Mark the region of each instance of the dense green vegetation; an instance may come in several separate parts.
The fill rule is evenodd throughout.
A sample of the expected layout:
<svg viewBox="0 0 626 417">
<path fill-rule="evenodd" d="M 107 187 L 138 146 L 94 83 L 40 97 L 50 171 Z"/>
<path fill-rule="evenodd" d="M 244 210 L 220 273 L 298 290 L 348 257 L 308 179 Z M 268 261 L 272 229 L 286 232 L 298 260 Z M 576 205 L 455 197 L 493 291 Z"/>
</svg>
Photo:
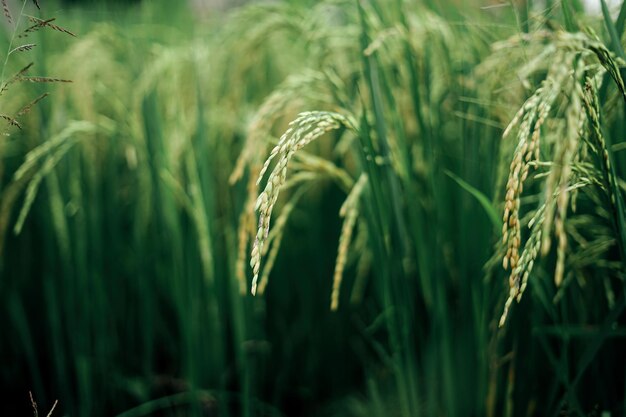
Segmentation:
<svg viewBox="0 0 626 417">
<path fill-rule="evenodd" d="M 0 99 L 4 134 L 0 140 L 0 306 L 1 326 L 0 415 L 30 415 L 30 390 L 44 414 L 58 398 L 54 416 L 597 416 L 626 414 L 626 284 L 626 221 L 623 197 L 626 171 L 626 56 L 623 49 L 626 6 L 590 17 L 575 0 L 486 4 L 477 1 L 329 0 L 256 3 L 224 12 L 191 12 L 180 4 L 158 1 L 123 6 L 97 2 L 70 8 L 24 1 L 9 3 L 0 51 L 6 51 Z"/>
</svg>

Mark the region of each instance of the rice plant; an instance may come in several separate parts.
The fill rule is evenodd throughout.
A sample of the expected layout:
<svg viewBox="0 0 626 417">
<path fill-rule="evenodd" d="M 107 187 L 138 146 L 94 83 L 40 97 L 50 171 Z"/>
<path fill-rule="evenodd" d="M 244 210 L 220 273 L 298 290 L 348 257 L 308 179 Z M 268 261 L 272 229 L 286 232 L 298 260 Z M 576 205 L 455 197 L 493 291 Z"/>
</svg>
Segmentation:
<svg viewBox="0 0 626 417">
<path fill-rule="evenodd" d="M 199 16 L 159 0 L 125 7 L 87 6 L 61 9 L 63 24 L 33 16 L 37 48 L 3 38 L 21 82 L 1 97 L 10 135 L 2 144 L 0 194 L 1 269 L 0 308 L 5 319 L 0 354 L 12 359 L 0 374 L 5 388 L 0 408 L 5 414 L 29 413 L 29 389 L 43 406 L 60 399 L 53 415 L 385 416 L 620 415 L 625 410 L 624 311 L 624 257 L 623 146 L 626 102 L 623 39 L 626 5 L 614 12 L 602 1 L 602 16 L 585 15 L 578 1 L 505 3 L 324 0 L 259 3 Z M 27 75 L 13 57 L 34 53 L 49 78 Z M 41 82 L 60 79 L 51 94 L 40 91 Z"/>
</svg>

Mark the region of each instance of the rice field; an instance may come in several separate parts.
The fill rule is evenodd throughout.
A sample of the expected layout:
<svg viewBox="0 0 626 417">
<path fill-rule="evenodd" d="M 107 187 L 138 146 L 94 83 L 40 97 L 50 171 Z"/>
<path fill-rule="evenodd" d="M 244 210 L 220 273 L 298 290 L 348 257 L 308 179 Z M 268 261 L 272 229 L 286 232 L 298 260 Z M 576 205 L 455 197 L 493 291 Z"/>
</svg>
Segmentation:
<svg viewBox="0 0 626 417">
<path fill-rule="evenodd" d="M 0 415 L 95 416 L 188 416 L 409 417 L 626 416 L 626 104 L 625 3 L 619 1 L 539 0 L 304 0 L 211 2 L 2 0 L 0 94 Z"/>
</svg>

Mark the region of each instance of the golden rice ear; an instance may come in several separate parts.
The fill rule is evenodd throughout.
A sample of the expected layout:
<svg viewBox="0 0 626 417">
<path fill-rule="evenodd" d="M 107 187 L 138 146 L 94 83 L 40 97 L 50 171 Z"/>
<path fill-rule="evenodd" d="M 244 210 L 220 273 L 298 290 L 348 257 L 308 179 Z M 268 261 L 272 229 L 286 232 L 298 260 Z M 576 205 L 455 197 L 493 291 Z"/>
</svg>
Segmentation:
<svg viewBox="0 0 626 417">
<path fill-rule="evenodd" d="M 577 190 L 593 182 L 577 166 L 588 157 L 588 149 L 601 149 L 604 145 L 598 142 L 590 143 L 585 137 L 585 129 L 593 118 L 590 110 L 585 115 L 584 97 L 581 93 L 585 75 L 593 69 L 597 77 L 615 72 L 607 59 L 610 55 L 601 44 L 581 34 L 564 34 L 558 33 L 545 47 L 552 55 L 544 81 L 518 111 L 504 132 L 503 139 L 516 132 L 517 144 L 509 169 L 504 206 L 502 238 L 506 250 L 501 265 L 509 270 L 509 294 L 500 322 L 503 326 L 513 300 L 520 300 L 525 289 L 536 259 L 540 253 L 547 254 L 550 250 L 553 235 L 556 240 L 556 265 L 553 280 L 558 287 L 562 284 L 565 274 L 566 257 L 568 246 L 566 223 L 569 208 L 575 204 L 574 198 Z M 525 182 L 529 176 L 530 168 L 539 166 L 549 169 L 540 176 L 544 178 L 543 202 L 529 223 L 529 235 L 523 244 L 521 199 Z M 540 162 L 540 147 L 550 152 L 547 162 Z M 551 131 L 542 133 L 542 128 L 549 118 Z M 587 108 L 593 107 L 586 103 Z"/>
<path fill-rule="evenodd" d="M 251 254 L 250 264 L 253 274 L 251 290 L 252 294 L 256 294 L 264 245 L 268 237 L 270 226 L 270 219 L 280 191 L 286 180 L 288 165 L 294 154 L 308 144 L 330 131 L 345 127 L 353 129 L 353 124 L 344 116 L 338 113 L 318 111 L 301 113 L 290 125 L 270 154 L 260 172 L 257 183 L 261 182 L 272 161 L 276 157 L 277 162 L 270 173 L 265 187 L 258 197 L 254 208 L 259 211 L 258 227 Z"/>
<path fill-rule="evenodd" d="M 288 220 L 297 203 L 303 194 L 305 189 L 306 188 L 299 188 L 297 192 L 292 196 L 288 203 L 284 205 L 274 227 L 269 235 L 267 243 L 269 246 L 271 243 L 271 248 L 268 255 L 267 246 L 264 247 L 265 249 L 262 254 L 263 256 L 267 255 L 266 259 L 267 259 L 265 267 L 263 269 L 258 286 L 258 294 L 262 295 L 264 292 L 269 280 L 269 276 L 272 270 L 282 243 L 285 228 Z"/>
<path fill-rule="evenodd" d="M 506 270 L 509 266 L 513 271 L 519 262 L 519 251 L 521 243 L 520 210 L 520 198 L 532 164 L 539 162 L 539 150 L 541 146 L 541 129 L 559 95 L 561 87 L 567 82 L 569 73 L 560 67 L 570 67 L 574 57 L 563 51 L 555 57 L 555 62 L 546 79 L 536 91 L 526 102 L 518 112 L 503 134 L 503 138 L 507 137 L 517 127 L 517 139 L 518 143 L 510 166 L 508 180 L 506 186 L 505 208 L 503 218 L 503 240 L 508 249 L 502 263 Z M 514 282 L 514 276 L 512 271 L 509 282 Z M 552 193 L 548 184 L 548 196 Z"/>
<path fill-rule="evenodd" d="M 525 245 L 516 267 L 512 269 L 509 278 L 509 295 L 506 301 L 499 323 L 500 327 L 504 325 L 511 305 L 514 300 L 519 302 L 524 291 L 527 285 L 528 278 L 533 269 L 535 261 L 538 256 L 541 245 L 541 238 L 543 218 L 544 218 L 545 204 L 535 214 L 529 223 L 531 229 L 530 236 Z"/>
</svg>

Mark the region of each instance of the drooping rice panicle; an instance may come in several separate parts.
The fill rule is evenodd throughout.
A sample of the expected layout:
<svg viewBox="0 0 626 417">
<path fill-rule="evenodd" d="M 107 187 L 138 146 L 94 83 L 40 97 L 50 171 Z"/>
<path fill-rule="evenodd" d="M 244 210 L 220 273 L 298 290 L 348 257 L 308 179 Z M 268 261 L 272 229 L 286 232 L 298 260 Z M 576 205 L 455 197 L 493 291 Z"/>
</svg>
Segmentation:
<svg viewBox="0 0 626 417">
<path fill-rule="evenodd" d="M 273 208 L 276 203 L 281 188 L 286 180 L 288 163 L 297 151 L 329 131 L 342 127 L 353 128 L 353 124 L 343 115 L 330 112 L 306 112 L 300 114 L 290 125 L 270 154 L 262 168 L 258 177 L 257 184 L 262 180 L 273 159 L 277 159 L 276 163 L 268 178 L 265 188 L 259 195 L 255 207 L 259 214 L 257 233 L 253 244 L 250 263 L 253 273 L 251 293 L 256 294 L 260 269 L 263 246 L 269 234 L 270 220 Z"/>
<path fill-rule="evenodd" d="M 539 253 L 541 243 L 542 225 L 544 218 L 545 204 L 537 212 L 530 222 L 531 233 L 529 238 L 526 242 L 518 263 L 512 270 L 509 280 L 509 294 L 505 304 L 503 312 L 499 322 L 499 327 L 503 326 L 508 315 L 511 304 L 515 300 L 519 301 L 526 287 L 529 276 L 534 266 L 534 263 Z"/>
<path fill-rule="evenodd" d="M 259 281 L 257 292 L 261 296 L 264 292 L 269 280 L 269 276 L 272 270 L 282 243 L 285 229 L 287 222 L 298 201 L 303 194 L 305 189 L 301 187 L 282 208 L 281 212 L 273 228 L 268 237 L 262 256 L 266 256 L 266 263 Z M 267 247 L 272 246 L 268 255 L 267 253 Z"/>
<path fill-rule="evenodd" d="M 532 162 L 538 162 L 540 157 L 541 138 L 541 129 L 568 75 L 567 67 L 572 63 L 565 54 L 555 57 L 555 63 L 546 79 L 533 95 L 525 103 L 504 132 L 503 137 L 507 137 L 514 128 L 519 124 L 517 138 L 518 143 L 510 166 L 509 175 L 506 187 L 505 206 L 503 218 L 503 243 L 508 247 L 503 262 L 503 268 L 514 270 L 519 260 L 519 250 L 521 243 L 521 230 L 519 221 L 520 211 L 520 197 Z M 509 285 L 513 286 L 514 276 L 512 273 L 509 279 Z M 553 193 L 550 189 L 552 186 L 548 184 L 546 193 Z"/>
<path fill-rule="evenodd" d="M 359 214 L 359 200 L 361 195 L 367 184 L 367 174 L 361 174 L 360 179 L 356 182 L 342 206 L 340 210 L 340 217 L 344 218 L 340 236 L 333 278 L 330 309 L 333 311 L 337 310 L 339 306 L 339 301 L 340 289 L 348 254 L 348 250 L 352 239 L 353 230 Z"/>
<path fill-rule="evenodd" d="M 598 78 L 606 71 L 614 78 L 619 90 L 623 93 L 618 69 L 612 56 L 601 43 L 584 34 L 559 33 L 542 33 L 520 36 L 528 41 L 543 42 L 550 39 L 544 50 L 549 51 L 551 58 L 548 63 L 532 59 L 526 66 L 523 73 L 527 76 L 544 67 L 547 73 L 540 86 L 518 111 L 504 131 L 504 138 L 517 130 L 517 145 L 508 173 L 503 221 L 503 242 L 506 248 L 502 263 L 505 269 L 510 269 L 509 280 L 509 295 L 499 325 L 504 323 L 513 299 L 520 300 L 528 281 L 528 277 L 538 253 L 546 254 L 550 251 L 552 236 L 556 238 L 556 265 L 554 273 L 555 285 L 560 286 L 563 282 L 568 244 L 566 225 L 568 210 L 575 209 L 577 194 L 580 184 L 597 184 L 593 178 L 578 177 L 576 165 L 586 160 L 588 149 L 596 149 L 601 146 L 598 142 L 592 143 L 585 139 L 585 127 L 590 117 L 586 117 L 583 102 L 580 92 L 585 74 L 591 72 Z M 529 235 L 524 245 L 520 221 L 521 211 L 520 199 L 531 167 L 540 165 L 540 149 L 548 150 L 549 170 L 540 176 L 545 178 L 540 218 L 534 217 Z M 549 121 L 550 131 L 542 134 L 541 129 Z M 541 224 L 541 232 L 535 229 Z M 520 253 L 522 245 L 525 249 Z"/>
</svg>

